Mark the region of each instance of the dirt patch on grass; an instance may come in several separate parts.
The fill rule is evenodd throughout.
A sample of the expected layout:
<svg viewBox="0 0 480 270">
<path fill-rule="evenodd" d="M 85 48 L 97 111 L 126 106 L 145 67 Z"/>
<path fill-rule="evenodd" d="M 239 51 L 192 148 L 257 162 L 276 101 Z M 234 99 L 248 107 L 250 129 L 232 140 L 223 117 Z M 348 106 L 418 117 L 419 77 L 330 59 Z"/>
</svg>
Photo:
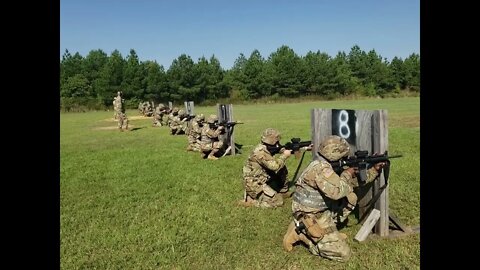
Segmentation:
<svg viewBox="0 0 480 270">
<path fill-rule="evenodd" d="M 106 127 L 98 127 L 92 129 L 94 130 L 114 130 L 118 129 L 118 126 L 108 126 Z M 135 127 L 134 125 L 130 125 L 129 123 L 129 129 L 131 129 Z"/>
<path fill-rule="evenodd" d="M 130 120 L 141 120 L 152 119 L 152 117 L 138 116 L 128 116 L 127 114 L 127 118 Z M 103 120 L 104 121 L 113 121 L 117 122 L 119 120 L 113 119 L 113 116 L 112 118 L 108 118 Z"/>
<path fill-rule="evenodd" d="M 152 117 L 138 116 L 127 116 L 129 120 L 139 120 L 152 119 Z"/>
</svg>

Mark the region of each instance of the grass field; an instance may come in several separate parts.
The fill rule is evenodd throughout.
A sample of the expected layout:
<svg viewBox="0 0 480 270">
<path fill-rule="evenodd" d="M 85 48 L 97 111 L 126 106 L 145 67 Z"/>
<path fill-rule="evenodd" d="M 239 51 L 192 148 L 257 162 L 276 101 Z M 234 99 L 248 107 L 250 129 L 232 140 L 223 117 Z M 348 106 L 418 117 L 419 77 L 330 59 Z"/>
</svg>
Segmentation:
<svg viewBox="0 0 480 270">
<path fill-rule="evenodd" d="M 282 238 L 291 219 L 291 199 L 280 209 L 244 208 L 236 205 L 243 195 L 242 178 L 242 167 L 254 145 L 259 143 L 261 133 L 269 126 L 281 131 L 283 144 L 293 136 L 310 141 L 310 109 L 315 108 L 360 109 L 364 110 L 387 109 L 389 118 L 389 154 L 403 154 L 403 158 L 392 159 L 389 190 L 390 208 L 407 226 L 417 226 L 420 222 L 420 98 L 410 98 L 304 102 L 300 103 L 239 105 L 233 105 L 234 119 L 246 123 L 235 127 L 235 142 L 243 145 L 243 154 L 224 157 L 216 161 L 202 160 L 199 153 L 186 152 L 187 139 L 185 135 L 172 136 L 166 127 L 152 128 L 150 118 L 141 118 L 136 110 L 126 111 L 134 131 L 122 132 L 116 130 L 112 112 L 69 113 L 60 115 L 60 223 L 60 269 L 420 269 L 420 238 L 418 234 L 392 239 L 376 238 L 360 243 L 352 240 L 361 227 L 353 215 L 350 219 L 349 226 L 341 231 L 348 235 L 354 257 L 346 263 L 339 263 L 313 256 L 303 246 L 297 246 L 289 254 L 282 249 Z M 195 113 L 216 113 L 216 106 L 195 108 Z M 292 176 L 300 160 L 290 158 L 287 165 Z M 306 166 L 312 157 L 308 152 L 301 167 Z"/>
</svg>

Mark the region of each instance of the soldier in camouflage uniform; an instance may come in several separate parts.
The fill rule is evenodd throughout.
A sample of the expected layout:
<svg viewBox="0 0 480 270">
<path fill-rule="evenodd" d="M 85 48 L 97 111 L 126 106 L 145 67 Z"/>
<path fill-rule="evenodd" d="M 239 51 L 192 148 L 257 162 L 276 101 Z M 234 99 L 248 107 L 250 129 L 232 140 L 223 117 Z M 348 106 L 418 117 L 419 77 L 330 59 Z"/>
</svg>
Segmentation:
<svg viewBox="0 0 480 270">
<path fill-rule="evenodd" d="M 170 113 L 167 118 L 166 124 L 170 127 L 171 124 L 174 118 L 178 115 L 178 111 L 179 111 L 178 107 L 173 107 Z"/>
<path fill-rule="evenodd" d="M 178 113 L 172 120 L 170 124 L 171 135 L 176 135 L 185 134 L 185 131 L 187 126 L 186 119 L 187 119 L 186 116 L 185 111 L 182 109 L 181 108 L 178 112 Z"/>
<path fill-rule="evenodd" d="M 296 183 L 296 190 L 293 196 L 292 204 L 293 220 L 289 226 L 283 240 L 283 247 L 288 251 L 292 251 L 294 242 L 301 241 L 306 244 L 312 254 L 321 256 L 332 260 L 344 262 L 350 258 L 351 254 L 350 248 L 345 240 L 347 236 L 337 230 L 337 226 L 346 220 L 357 203 L 357 197 L 352 188 L 359 185 L 356 176 L 358 168 L 347 168 L 339 175 L 335 173 L 329 162 L 336 161 L 343 157 L 348 156 L 350 148 L 346 140 L 333 134 L 321 142 L 318 149 L 319 159 L 313 161 L 303 170 Z M 376 164 L 367 171 L 367 182 L 373 181 L 378 175 L 385 163 L 381 162 Z"/>
<path fill-rule="evenodd" d="M 114 116 L 114 120 L 117 120 L 118 118 L 117 106 L 116 103 L 117 105 L 116 101 L 116 97 L 114 97 L 113 100 Z"/>
<path fill-rule="evenodd" d="M 170 113 L 171 115 L 172 109 L 170 107 L 166 106 L 165 106 L 163 110 L 161 110 L 161 125 L 164 126 L 168 126 L 168 121 Z M 166 117 L 163 117 L 164 116 Z"/>
<path fill-rule="evenodd" d="M 204 114 L 200 114 L 196 116 L 189 122 L 186 132 L 186 133 L 188 137 L 188 145 L 186 150 L 189 151 L 195 151 L 199 152 L 200 150 L 201 134 L 205 119 Z"/>
<path fill-rule="evenodd" d="M 117 113 L 118 121 L 118 129 L 121 131 L 123 131 L 123 129 L 128 130 L 128 119 L 125 112 L 125 104 L 124 106 L 125 101 L 122 97 L 122 93 L 120 90 L 118 93 L 117 91 L 117 96 L 115 99 L 115 105 Z"/>
<path fill-rule="evenodd" d="M 151 124 L 155 127 L 156 126 L 162 126 L 164 121 L 163 118 L 164 114 L 165 116 L 166 110 L 169 108 L 164 105 L 165 104 L 160 103 L 155 109 L 155 111 L 153 117 L 153 124 Z"/>
<path fill-rule="evenodd" d="M 276 130 L 272 128 L 267 128 L 263 133 L 261 137 L 261 143 L 256 146 L 248 158 L 243 168 L 243 176 L 245 191 L 245 206 L 253 205 L 259 207 L 277 207 L 283 205 L 283 197 L 288 190 L 288 183 L 287 179 L 288 171 L 286 165 L 286 161 L 291 154 L 292 150 L 279 149 L 279 142 L 281 138 L 281 134 Z M 276 158 L 273 156 L 280 150 L 281 155 Z"/>
<path fill-rule="evenodd" d="M 150 102 L 146 101 L 145 103 L 144 112 L 144 116 L 148 117 L 152 116 L 154 111 L 152 106 Z"/>
<path fill-rule="evenodd" d="M 115 119 L 119 119 L 119 114 L 121 113 L 122 99 L 122 94 L 120 90 L 119 92 L 118 90 L 116 98 L 115 96 L 113 101 L 114 111 L 114 117 Z"/>
<path fill-rule="evenodd" d="M 223 141 L 219 139 L 220 134 L 224 131 L 224 127 L 218 125 L 218 117 L 212 113 L 207 119 L 207 125 L 204 125 L 202 129 L 200 147 L 202 158 L 207 158 L 213 160 L 218 160 L 217 154 L 223 149 L 224 145 Z"/>
<path fill-rule="evenodd" d="M 138 110 L 141 115 L 143 115 L 143 106 L 144 102 L 140 102 L 138 106 Z"/>
</svg>

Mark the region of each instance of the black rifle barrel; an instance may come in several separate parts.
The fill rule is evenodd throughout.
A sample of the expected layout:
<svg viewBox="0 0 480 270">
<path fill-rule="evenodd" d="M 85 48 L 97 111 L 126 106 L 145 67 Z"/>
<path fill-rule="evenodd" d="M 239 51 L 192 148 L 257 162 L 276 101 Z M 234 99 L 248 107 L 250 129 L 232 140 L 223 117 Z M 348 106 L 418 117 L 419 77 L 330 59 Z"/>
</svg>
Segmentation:
<svg viewBox="0 0 480 270">
<path fill-rule="evenodd" d="M 403 156 L 401 155 L 396 155 L 390 156 L 384 155 L 380 155 L 378 156 L 374 156 L 358 157 L 360 158 L 353 157 L 329 163 L 331 164 L 333 168 L 336 168 L 344 166 L 354 166 L 354 167 L 360 163 L 364 163 L 373 164 L 381 162 L 387 161 L 392 158 L 398 158 Z"/>
<path fill-rule="evenodd" d="M 311 142 L 312 141 L 304 141 L 300 142 L 290 142 L 286 143 L 283 147 L 288 150 L 297 150 L 303 147 L 310 146 Z"/>
</svg>

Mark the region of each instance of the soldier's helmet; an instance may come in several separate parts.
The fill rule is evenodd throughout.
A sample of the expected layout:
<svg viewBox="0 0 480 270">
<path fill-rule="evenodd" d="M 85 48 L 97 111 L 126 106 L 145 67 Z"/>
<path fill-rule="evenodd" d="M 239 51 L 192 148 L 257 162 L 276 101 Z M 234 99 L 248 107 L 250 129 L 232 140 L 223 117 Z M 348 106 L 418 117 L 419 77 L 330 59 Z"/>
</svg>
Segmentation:
<svg viewBox="0 0 480 270">
<path fill-rule="evenodd" d="M 278 142 L 279 142 L 281 138 L 281 134 L 275 129 L 271 128 L 267 128 L 263 133 L 261 137 L 261 141 L 264 143 L 271 144 L 269 145 L 274 145 Z"/>
<path fill-rule="evenodd" d="M 201 121 L 205 121 L 205 118 L 204 114 L 200 114 L 196 115 L 195 119 L 197 122 Z"/>
<path fill-rule="evenodd" d="M 350 147 L 348 143 L 345 139 L 340 137 L 336 135 L 331 135 L 326 138 L 319 144 L 318 151 L 321 155 L 330 161 L 336 161 L 345 156 L 349 154 L 350 150 Z"/>
<path fill-rule="evenodd" d="M 185 111 L 183 109 L 179 109 L 181 110 L 178 110 L 178 115 L 181 116 L 185 114 Z"/>
<path fill-rule="evenodd" d="M 213 114 L 211 115 L 207 118 L 207 123 L 212 124 L 216 122 L 218 122 L 218 116 Z"/>
<path fill-rule="evenodd" d="M 178 113 L 179 110 L 178 107 L 174 107 L 172 110 L 172 113 Z"/>
</svg>

